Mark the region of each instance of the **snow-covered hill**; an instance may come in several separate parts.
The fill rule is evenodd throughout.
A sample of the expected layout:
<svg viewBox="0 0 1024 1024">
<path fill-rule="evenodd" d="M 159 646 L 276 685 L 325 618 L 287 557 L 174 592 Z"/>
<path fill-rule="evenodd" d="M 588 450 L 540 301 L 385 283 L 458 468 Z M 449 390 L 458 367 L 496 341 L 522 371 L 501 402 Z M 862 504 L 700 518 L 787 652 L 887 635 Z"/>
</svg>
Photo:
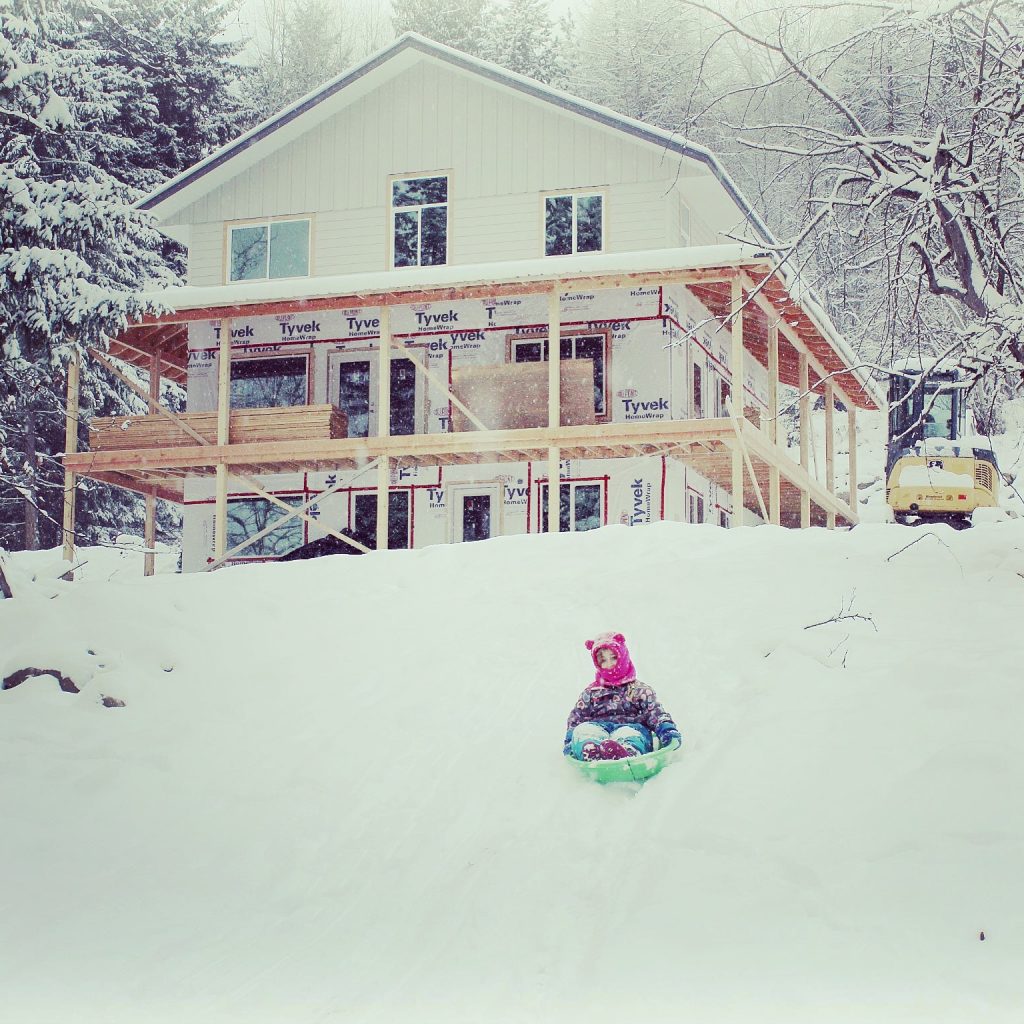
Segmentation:
<svg viewBox="0 0 1024 1024">
<path fill-rule="evenodd" d="M 51 676 L 0 693 L 0 1019 L 18 1024 L 305 1024 L 309 1022 L 732 1022 L 1019 1022 L 1024 1006 L 1024 754 L 1021 698 L 1024 520 L 957 532 L 868 525 L 846 532 L 703 528 L 673 524 L 223 570 L 212 575 L 130 577 L 118 553 L 87 551 L 84 581 L 54 582 L 62 566 L 51 553 L 12 559 L 15 600 L 0 601 L 0 676 L 33 664 L 75 679 L 82 693 L 61 692 Z M 583 639 L 609 627 L 625 632 L 642 678 L 654 685 L 684 732 L 684 757 L 637 793 L 587 784 L 561 757 L 563 720 L 591 673 Z"/>
</svg>

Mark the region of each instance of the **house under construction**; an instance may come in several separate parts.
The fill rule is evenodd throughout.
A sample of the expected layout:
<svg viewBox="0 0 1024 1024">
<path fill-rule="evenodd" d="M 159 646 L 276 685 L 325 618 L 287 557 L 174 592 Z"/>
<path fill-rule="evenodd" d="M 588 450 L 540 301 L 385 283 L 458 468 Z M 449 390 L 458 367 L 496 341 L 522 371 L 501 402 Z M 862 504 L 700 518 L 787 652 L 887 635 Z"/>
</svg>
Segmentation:
<svg viewBox="0 0 1024 1024">
<path fill-rule="evenodd" d="M 408 35 L 167 184 L 145 200 L 165 231 L 188 244 L 189 284 L 159 295 L 172 311 L 131 326 L 95 357 L 147 399 L 148 415 L 94 420 L 87 452 L 76 452 L 68 430 L 66 527 L 73 536 L 75 477 L 105 481 L 146 494 L 150 547 L 157 498 L 184 505 L 183 567 L 195 571 L 238 560 L 282 557 L 328 537 L 353 552 L 669 519 L 731 526 L 767 522 L 793 527 L 856 523 L 856 413 L 882 402 L 825 314 L 773 260 L 768 232 L 712 155 L 678 138 L 418 37 Z M 187 388 L 187 412 L 175 413 L 158 402 L 161 377 Z M 837 415 L 848 442 L 847 493 L 836 489 Z M 791 446 L 780 425 L 780 406 L 799 409 L 799 444 Z M 811 406 L 823 400 L 824 452 L 812 450 Z M 148 391 L 123 374 L 116 359 L 148 371 Z M 72 372 L 68 409 L 78 403 Z"/>
</svg>

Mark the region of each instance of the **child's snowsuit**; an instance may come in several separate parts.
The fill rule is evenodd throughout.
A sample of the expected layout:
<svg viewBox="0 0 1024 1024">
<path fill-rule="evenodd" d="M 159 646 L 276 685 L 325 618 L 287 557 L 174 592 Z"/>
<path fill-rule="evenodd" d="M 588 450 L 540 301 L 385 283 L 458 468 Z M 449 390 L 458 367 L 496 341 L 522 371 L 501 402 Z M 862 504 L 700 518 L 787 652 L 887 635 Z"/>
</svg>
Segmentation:
<svg viewBox="0 0 1024 1024">
<path fill-rule="evenodd" d="M 657 738 L 661 747 L 680 739 L 680 733 L 673 720 L 660 703 L 653 689 L 638 680 L 622 634 L 603 634 L 586 644 L 595 660 L 596 678 L 580 695 L 567 721 L 563 751 L 565 755 L 585 760 L 584 747 L 611 739 L 630 749 L 629 754 L 647 753 L 653 749 L 652 735 Z M 611 647 L 617 655 L 616 665 L 602 670 L 595 655 L 601 647 Z"/>
</svg>

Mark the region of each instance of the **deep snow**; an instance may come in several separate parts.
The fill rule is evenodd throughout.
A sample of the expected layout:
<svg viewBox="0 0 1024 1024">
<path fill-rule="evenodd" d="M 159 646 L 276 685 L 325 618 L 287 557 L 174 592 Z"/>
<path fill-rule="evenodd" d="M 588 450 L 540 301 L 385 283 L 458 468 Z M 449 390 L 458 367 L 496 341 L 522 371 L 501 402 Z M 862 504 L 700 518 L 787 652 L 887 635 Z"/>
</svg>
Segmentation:
<svg viewBox="0 0 1024 1024">
<path fill-rule="evenodd" d="M 1020 1021 L 1024 1004 L 1024 837 L 1020 619 L 1024 603 L 1024 520 L 956 531 L 869 524 L 845 533 L 659 525 L 222 570 L 210 575 L 135 577 L 124 553 L 88 550 L 84 581 L 61 583 L 54 553 L 13 557 L 14 600 L 0 602 L 0 676 L 29 664 L 59 669 L 79 681 L 81 694 L 62 693 L 49 677 L 0 693 L 0 816 L 5 883 L 0 896 L 0 1019 L 25 1024 L 379 1022 L 634 1021 L 647 1017 L 705 1022 Z M 560 757 L 564 717 L 591 674 L 583 639 L 609 627 L 625 632 L 642 678 L 653 684 L 684 732 L 683 758 L 638 791 L 587 784 Z M 125 700 L 125 708 L 103 708 L 101 693 Z"/>
</svg>

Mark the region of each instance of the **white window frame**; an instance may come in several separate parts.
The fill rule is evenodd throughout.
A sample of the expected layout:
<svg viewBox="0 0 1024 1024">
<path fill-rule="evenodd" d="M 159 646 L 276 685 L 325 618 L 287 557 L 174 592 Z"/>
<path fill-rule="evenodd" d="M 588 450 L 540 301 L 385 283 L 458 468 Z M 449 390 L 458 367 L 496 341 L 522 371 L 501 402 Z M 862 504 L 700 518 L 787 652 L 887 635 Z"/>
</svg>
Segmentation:
<svg viewBox="0 0 1024 1024">
<path fill-rule="evenodd" d="M 299 529 L 299 541 L 296 546 L 281 554 L 272 554 L 256 551 L 257 546 L 270 538 L 273 533 L 269 533 L 260 541 L 249 545 L 232 557 L 231 561 L 273 561 L 307 543 L 306 537 L 305 522 L 301 517 L 288 515 L 281 509 L 277 520 L 283 520 L 281 527 L 286 530 Z M 232 506 L 260 503 L 278 511 L 278 506 L 267 498 L 257 495 L 228 497 L 228 515 L 229 521 Z M 284 493 L 275 493 L 276 497 L 295 508 L 301 507 L 305 502 L 304 494 Z M 229 549 L 238 546 L 242 539 L 231 538 Z M 246 535 L 245 541 L 256 534 Z M 230 538 L 230 525 L 227 532 Z"/>
<path fill-rule="evenodd" d="M 603 392 L 604 410 L 600 412 L 595 409 L 595 422 L 609 422 L 612 416 L 611 405 L 611 362 L 612 348 L 610 330 L 581 330 L 562 331 L 560 335 L 560 348 L 562 341 L 572 340 L 573 352 L 569 359 L 575 360 L 576 343 L 577 339 L 601 338 L 603 346 Z M 516 351 L 519 346 L 539 343 L 541 347 L 541 362 L 547 361 L 543 356 L 545 344 L 548 340 L 548 334 L 514 334 L 507 336 L 507 362 L 516 363 Z"/>
<path fill-rule="evenodd" d="M 312 276 L 314 272 L 313 262 L 314 244 L 314 217 L 310 213 L 300 215 L 288 215 L 229 222 L 225 224 L 224 251 L 224 280 L 226 284 L 242 284 L 270 280 L 296 280 Z M 307 266 L 306 274 L 270 279 L 269 274 L 271 253 L 270 242 L 270 224 L 288 222 L 305 222 L 309 224 L 308 237 Z M 261 277 L 238 279 L 232 278 L 232 232 L 238 229 L 253 228 L 262 226 L 267 228 L 267 250 L 266 273 Z"/>
<path fill-rule="evenodd" d="M 406 267 L 396 267 L 395 262 L 395 216 L 398 211 L 418 211 L 443 205 L 445 209 L 445 264 L 431 264 L 431 266 L 452 265 L 451 214 L 452 188 L 453 175 L 450 168 L 435 171 L 405 173 L 389 175 L 387 183 L 387 197 L 388 223 L 387 268 L 393 270 L 408 270 L 417 269 L 423 266 L 422 262 Z M 394 192 L 393 187 L 395 182 L 442 177 L 446 179 L 446 200 L 444 204 L 437 203 L 419 204 L 398 207 L 394 206 Z M 422 255 L 422 213 L 418 219 L 417 251 Z"/>
<path fill-rule="evenodd" d="M 368 429 L 368 437 L 376 436 L 378 427 L 377 402 L 379 383 L 380 351 L 378 347 L 361 349 L 345 348 L 328 353 L 328 402 L 340 408 L 340 390 L 339 367 L 343 362 L 370 362 Z M 414 399 L 414 435 L 426 433 L 427 393 L 423 374 L 417 370 Z M 408 356 L 393 350 L 390 361 L 407 358 L 414 362 L 427 359 L 425 351 L 418 346 L 410 347 Z"/>
<path fill-rule="evenodd" d="M 607 188 L 580 188 L 578 189 L 563 189 L 541 193 L 540 226 L 541 254 L 547 258 L 556 258 L 574 255 L 589 255 L 607 252 L 607 211 L 608 203 Z M 547 199 L 569 197 L 573 198 L 571 227 L 572 239 L 572 249 L 570 253 L 549 255 L 546 250 L 547 228 Z M 595 196 L 601 197 L 601 247 L 578 254 L 577 202 L 577 198 Z"/>
<path fill-rule="evenodd" d="M 706 522 L 705 511 L 707 507 L 707 498 L 701 493 L 688 489 L 687 492 L 687 522 L 693 524 L 702 524 Z"/>
<path fill-rule="evenodd" d="M 707 360 L 698 357 L 696 353 L 691 353 L 689 378 L 690 384 L 688 399 L 690 410 L 690 419 L 706 418 L 706 382 L 708 374 Z M 699 390 L 697 386 L 699 382 Z"/>
<path fill-rule="evenodd" d="M 455 543 L 464 543 L 463 530 L 463 498 L 467 497 L 486 496 L 491 498 L 491 538 L 503 536 L 504 519 L 503 514 L 503 486 L 500 482 L 478 484 L 464 483 L 446 484 L 449 515 L 449 530 L 451 541 Z"/>
<path fill-rule="evenodd" d="M 730 414 L 728 406 L 728 400 L 732 395 L 732 390 L 731 381 L 722 373 L 715 372 L 714 376 L 716 383 L 715 391 L 716 411 L 717 416 L 721 418 L 728 418 Z"/>
<path fill-rule="evenodd" d="M 566 485 L 570 488 L 569 506 L 570 510 L 570 526 L 569 533 L 591 531 L 577 531 L 575 515 L 575 497 L 577 488 L 593 486 L 599 488 L 600 502 L 600 508 L 598 529 L 606 525 L 607 485 L 607 480 L 584 479 L 580 480 L 560 478 L 559 487 Z M 549 488 L 549 480 L 537 481 L 537 520 L 536 533 L 548 533 L 548 516 L 544 514 L 543 495 Z"/>
<path fill-rule="evenodd" d="M 393 548 L 389 545 L 388 550 L 410 550 L 412 537 L 413 504 L 415 500 L 415 492 L 412 488 L 403 487 L 389 488 L 389 502 L 392 495 L 402 493 L 407 494 L 407 512 L 405 526 L 405 535 L 406 543 L 404 548 Z M 351 492 L 351 519 L 342 532 L 349 531 L 350 534 L 355 535 L 356 508 L 360 498 L 372 503 L 374 522 L 376 518 L 377 495 L 375 489 L 356 489 Z M 389 515 L 388 530 L 390 535 L 390 517 Z M 376 550 L 372 546 L 370 550 Z"/>
</svg>

